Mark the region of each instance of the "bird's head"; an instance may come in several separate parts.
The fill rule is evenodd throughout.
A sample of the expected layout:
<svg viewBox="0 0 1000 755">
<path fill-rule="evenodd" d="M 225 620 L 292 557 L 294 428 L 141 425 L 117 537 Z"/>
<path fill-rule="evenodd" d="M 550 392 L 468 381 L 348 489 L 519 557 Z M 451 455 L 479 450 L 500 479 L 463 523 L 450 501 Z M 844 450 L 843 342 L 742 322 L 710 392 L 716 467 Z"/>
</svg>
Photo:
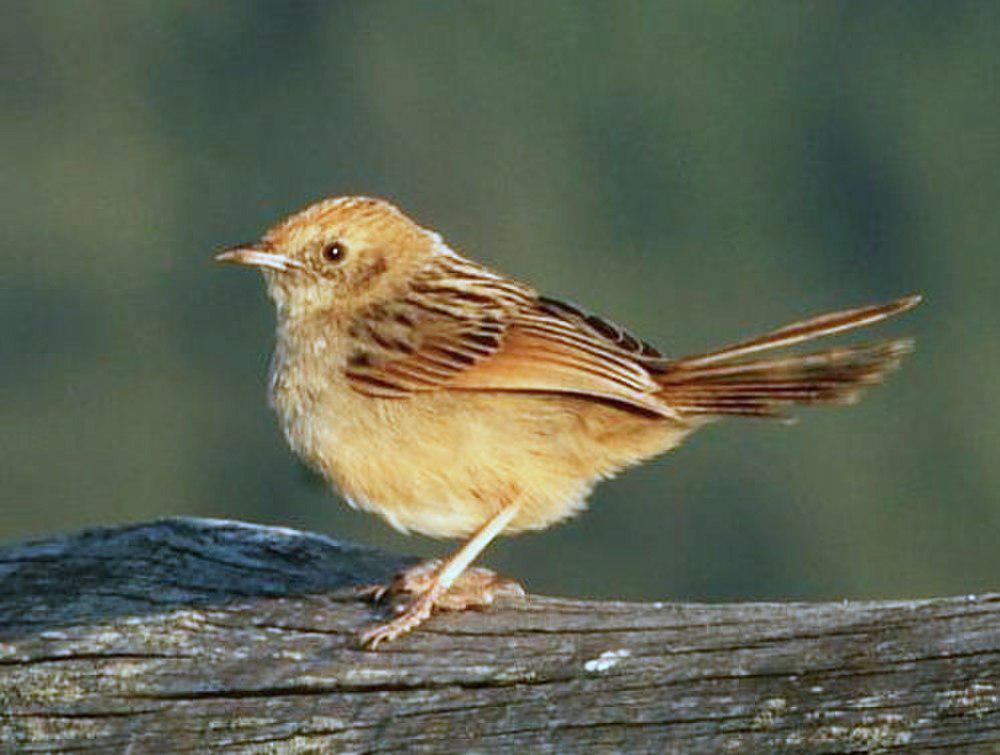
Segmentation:
<svg viewBox="0 0 1000 755">
<path fill-rule="evenodd" d="M 228 248 L 215 256 L 216 261 L 260 268 L 265 276 L 269 293 L 278 308 L 279 316 L 296 318 L 321 313 L 351 315 L 367 307 L 391 300 L 442 246 L 438 234 L 421 227 L 387 201 L 375 198 L 349 196 L 321 200 L 286 218 L 265 232 L 258 241 Z"/>
</svg>

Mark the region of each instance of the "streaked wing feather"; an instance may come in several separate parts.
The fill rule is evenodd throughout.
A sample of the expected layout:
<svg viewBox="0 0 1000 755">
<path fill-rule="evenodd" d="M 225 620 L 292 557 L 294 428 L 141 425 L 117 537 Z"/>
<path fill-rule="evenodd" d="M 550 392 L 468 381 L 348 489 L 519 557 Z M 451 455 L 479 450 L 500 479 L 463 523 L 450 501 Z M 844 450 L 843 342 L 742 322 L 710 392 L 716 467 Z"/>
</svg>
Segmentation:
<svg viewBox="0 0 1000 755">
<path fill-rule="evenodd" d="M 638 338 L 623 327 L 612 321 L 588 311 L 572 303 L 548 297 L 539 297 L 538 308 L 560 320 L 573 322 L 581 330 L 599 339 L 605 346 L 613 345 L 631 358 L 640 362 L 647 366 L 658 366 L 665 358 L 661 352 L 647 342 Z"/>
<path fill-rule="evenodd" d="M 501 352 L 456 376 L 452 381 L 453 387 L 466 389 L 553 392 L 587 396 L 621 402 L 649 412 L 666 416 L 677 415 L 655 395 L 659 388 L 640 367 L 638 371 L 623 369 L 602 357 L 514 325 L 507 335 Z"/>
<path fill-rule="evenodd" d="M 539 299 L 533 290 L 456 256 L 442 255 L 393 306 L 369 313 L 357 324 L 356 342 L 363 345 L 350 357 L 346 374 L 354 388 L 365 395 L 398 399 L 416 392 L 446 389 L 568 393 L 620 402 L 648 412 L 674 417 L 679 416 L 656 396 L 660 388 L 637 358 L 642 355 L 661 357 L 657 351 L 612 324 L 552 299 Z"/>
</svg>

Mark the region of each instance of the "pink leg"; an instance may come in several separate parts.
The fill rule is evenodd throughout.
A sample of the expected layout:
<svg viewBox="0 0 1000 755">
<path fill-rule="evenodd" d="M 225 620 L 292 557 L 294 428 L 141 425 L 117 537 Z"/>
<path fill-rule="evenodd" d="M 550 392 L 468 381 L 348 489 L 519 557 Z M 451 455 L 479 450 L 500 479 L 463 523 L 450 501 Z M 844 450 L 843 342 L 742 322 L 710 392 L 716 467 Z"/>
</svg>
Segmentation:
<svg viewBox="0 0 1000 755">
<path fill-rule="evenodd" d="M 437 560 L 421 564 L 406 571 L 388 588 L 376 588 L 368 593 L 377 600 L 388 592 L 406 592 L 415 596 L 392 621 L 371 627 L 358 636 L 363 647 L 374 650 L 380 643 L 392 640 L 416 628 L 430 616 L 435 607 L 447 610 L 459 610 L 491 604 L 498 595 L 523 595 L 523 590 L 516 584 L 504 579 L 485 569 L 466 568 L 509 523 L 519 509 L 513 504 L 504 508 L 490 520 L 452 556 L 443 562 Z"/>
</svg>

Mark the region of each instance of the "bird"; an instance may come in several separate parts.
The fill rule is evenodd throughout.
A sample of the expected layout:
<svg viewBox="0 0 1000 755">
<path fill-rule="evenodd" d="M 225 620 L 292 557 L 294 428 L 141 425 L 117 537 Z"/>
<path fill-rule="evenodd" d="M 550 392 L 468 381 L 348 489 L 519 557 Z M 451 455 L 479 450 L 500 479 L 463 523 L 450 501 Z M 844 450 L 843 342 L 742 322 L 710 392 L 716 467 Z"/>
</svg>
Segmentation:
<svg viewBox="0 0 1000 755">
<path fill-rule="evenodd" d="M 270 373 L 269 399 L 291 449 L 330 483 L 352 507 L 379 515 L 398 530 L 464 541 L 451 556 L 419 564 L 365 593 L 374 599 L 393 595 L 395 615 L 360 632 L 360 645 L 371 650 L 418 627 L 436 611 L 483 607 L 504 596 L 524 594 L 518 583 L 471 564 L 497 536 L 545 529 L 582 511 L 594 484 L 671 449 L 703 426 L 729 416 L 785 420 L 790 405 L 854 403 L 862 389 L 877 383 L 913 348 L 912 339 L 900 338 L 802 353 L 781 351 L 799 343 L 868 326 L 917 306 L 920 295 L 818 315 L 718 349 L 672 358 L 615 323 L 569 302 L 539 294 L 532 285 L 494 270 L 456 251 L 438 232 L 422 226 L 389 201 L 369 196 L 342 196 L 319 200 L 279 221 L 255 241 L 225 248 L 214 256 L 217 261 L 259 268 L 276 311 L 276 342 Z"/>
</svg>

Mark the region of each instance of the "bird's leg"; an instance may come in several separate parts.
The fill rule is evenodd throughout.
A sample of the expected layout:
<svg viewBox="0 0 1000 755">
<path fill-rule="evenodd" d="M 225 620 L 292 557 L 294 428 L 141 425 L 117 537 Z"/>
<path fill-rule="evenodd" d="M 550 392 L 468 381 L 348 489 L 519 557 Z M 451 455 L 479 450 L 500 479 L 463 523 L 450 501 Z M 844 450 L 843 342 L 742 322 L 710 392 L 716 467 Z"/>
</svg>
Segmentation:
<svg viewBox="0 0 1000 755">
<path fill-rule="evenodd" d="M 524 589 L 515 581 L 486 568 L 469 566 L 435 602 L 434 609 L 452 611 L 481 608 L 491 605 L 499 598 L 522 597 L 525 593 Z M 375 602 L 404 597 L 411 598 L 424 592 L 431 584 L 443 563 L 441 559 L 431 559 L 419 563 L 398 573 L 391 582 L 360 586 L 353 592 L 357 595 Z M 394 600 L 395 610 L 398 614 L 405 610 L 406 604 Z"/>
<path fill-rule="evenodd" d="M 523 591 L 519 585 L 503 578 L 486 569 L 474 568 L 467 571 L 467 567 L 510 522 L 519 509 L 518 504 L 510 504 L 502 509 L 481 528 L 457 551 L 445 561 L 435 560 L 407 569 L 388 588 L 378 588 L 369 592 L 372 598 L 379 599 L 388 592 L 396 593 L 405 592 L 414 596 L 393 620 L 367 629 L 358 636 L 362 646 L 373 650 L 382 642 L 389 641 L 416 628 L 428 618 L 435 607 L 452 610 L 489 605 L 499 595 L 522 595 Z M 464 572 L 466 577 L 456 584 Z"/>
</svg>

